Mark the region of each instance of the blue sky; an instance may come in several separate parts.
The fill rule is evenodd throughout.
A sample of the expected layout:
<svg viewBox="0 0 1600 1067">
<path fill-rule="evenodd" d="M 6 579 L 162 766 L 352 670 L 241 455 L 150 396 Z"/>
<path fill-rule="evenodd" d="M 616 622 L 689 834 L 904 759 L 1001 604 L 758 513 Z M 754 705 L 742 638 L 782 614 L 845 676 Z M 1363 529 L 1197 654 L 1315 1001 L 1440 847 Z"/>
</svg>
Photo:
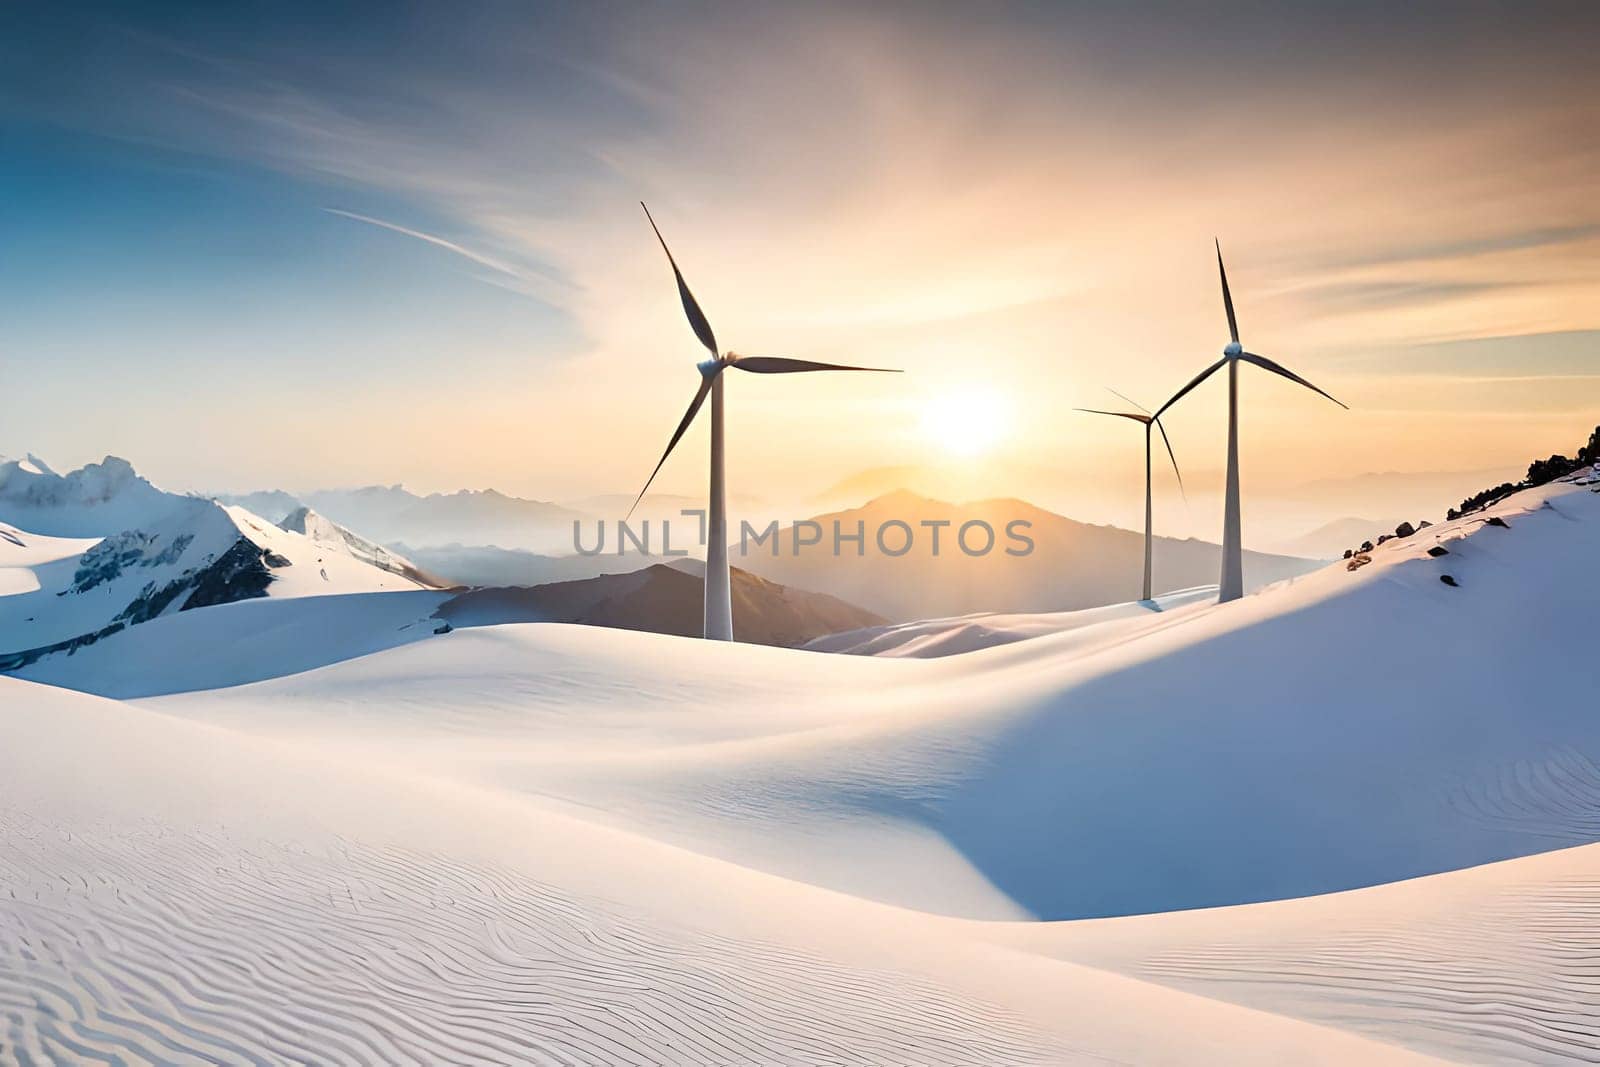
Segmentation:
<svg viewBox="0 0 1600 1067">
<path fill-rule="evenodd" d="M 0 454 L 31 449 L 64 466 L 116 451 L 175 487 L 232 488 L 404 481 L 422 489 L 492 485 L 538 497 L 625 489 L 645 474 L 694 387 L 695 347 L 635 201 L 649 200 L 721 336 L 742 350 L 899 365 L 912 372 L 899 384 L 736 382 L 734 477 L 746 485 L 823 486 L 863 466 L 935 460 L 964 428 L 919 416 L 982 389 L 1007 425 L 993 455 L 996 489 L 1023 491 L 1138 459 L 1060 412 L 1103 396 L 1102 385 L 1157 399 L 1214 357 L 1220 326 L 1209 240 L 1222 235 L 1247 336 L 1357 408 L 1343 422 L 1263 383 L 1245 435 L 1262 483 L 1286 483 L 1329 446 L 1382 470 L 1478 467 L 1564 447 L 1600 418 L 1598 98 L 1593 6 L 1321 5 L 880 5 L 542 5 L 510 3 L 323 8 L 309 5 L 12 5 L 0 10 L 0 361 Z M 1215 413 L 1200 404 L 1173 427 L 1180 440 L 1210 441 Z M 693 491 L 701 464 L 674 460 L 660 487 Z M 1198 479 L 1220 458 L 1196 444 Z"/>
</svg>

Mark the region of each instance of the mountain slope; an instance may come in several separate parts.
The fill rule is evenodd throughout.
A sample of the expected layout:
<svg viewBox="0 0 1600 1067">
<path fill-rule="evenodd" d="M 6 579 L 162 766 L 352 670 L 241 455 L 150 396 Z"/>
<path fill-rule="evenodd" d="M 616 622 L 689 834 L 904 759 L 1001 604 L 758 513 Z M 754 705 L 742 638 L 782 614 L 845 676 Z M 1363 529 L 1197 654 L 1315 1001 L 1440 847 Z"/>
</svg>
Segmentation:
<svg viewBox="0 0 1600 1067">
<path fill-rule="evenodd" d="M 958 616 L 979 612 L 1028 613 L 1065 611 L 1127 601 L 1138 596 L 1143 563 L 1143 533 L 1076 522 L 1019 500 L 1005 499 L 952 504 L 901 491 L 879 498 L 860 508 L 817 516 L 799 535 L 802 541 L 816 534 L 822 542 L 795 550 L 796 527 L 787 527 L 764 546 L 733 544 L 731 556 L 738 565 L 782 583 L 828 593 L 898 622 Z M 1221 549 L 1209 543 L 1157 537 L 1154 554 L 1154 583 L 1157 593 L 1216 583 Z M 1251 589 L 1316 569 L 1313 561 L 1246 552 L 1245 575 Z M 968 554 L 957 540 L 967 523 L 985 523 L 994 535 L 987 553 Z M 982 526 L 972 526 L 967 536 L 967 550 L 977 553 L 989 542 Z M 864 543 L 842 542 L 837 556 L 833 551 L 835 524 L 844 538 L 862 533 Z M 1013 529 L 1033 542 L 1030 552 L 1007 532 L 1011 523 L 1028 523 Z M 910 533 L 910 550 L 900 555 L 885 554 L 877 539 L 880 530 L 891 553 L 899 550 Z"/>
<path fill-rule="evenodd" d="M 985 942 L 962 924 L 817 890 L 607 828 L 538 798 L 512 798 L 401 773 L 304 738 L 295 748 L 113 702 L 0 677 L 0 848 L 12 892 L 0 914 L 0 1033 L 23 1062 L 540 1062 L 628 1066 L 670 1063 L 1017 1064 L 1221 1062 L 1411 1064 L 1423 1059 L 1369 1039 Z M 603 640 L 641 636 L 571 627 Z"/>
<path fill-rule="evenodd" d="M 424 588 L 446 589 L 451 583 L 421 569 L 404 556 L 375 544 L 307 507 L 301 507 L 291 512 L 276 524 L 286 531 L 300 534 L 327 551 L 341 553 L 380 569 L 407 579 Z"/>
<path fill-rule="evenodd" d="M 496 588 L 468 591 L 440 607 L 437 616 L 456 626 L 480 626 L 522 622 L 566 622 L 695 637 L 703 631 L 704 578 L 665 564 L 656 564 L 638 571 L 524 588 Z M 881 623 L 877 616 L 830 596 L 787 588 L 735 568 L 732 587 L 734 632 L 741 643 L 797 646 L 822 635 Z"/>
</svg>

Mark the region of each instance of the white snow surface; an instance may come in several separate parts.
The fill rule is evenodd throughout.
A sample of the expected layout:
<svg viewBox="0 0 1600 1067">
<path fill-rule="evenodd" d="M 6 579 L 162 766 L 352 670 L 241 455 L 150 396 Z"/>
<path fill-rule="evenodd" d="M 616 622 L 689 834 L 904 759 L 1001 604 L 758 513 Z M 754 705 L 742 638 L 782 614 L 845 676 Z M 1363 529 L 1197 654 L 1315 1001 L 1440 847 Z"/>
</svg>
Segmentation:
<svg viewBox="0 0 1600 1067">
<path fill-rule="evenodd" d="M 98 538 L 63 538 L 34 534 L 0 521 L 0 597 L 32 592 L 40 587 L 34 568 L 60 560 L 78 556 L 98 542 Z"/>
<path fill-rule="evenodd" d="M 1141 601 L 1056 613 L 983 613 L 864 628 L 820 637 L 803 646 L 806 650 L 857 655 L 928 658 L 961 654 L 1046 635 L 1086 629 L 1085 639 L 1098 644 L 1109 636 L 1105 626 L 1121 622 L 1154 622 L 1154 615 L 1216 599 L 1217 586 L 1205 586 L 1159 595 L 1149 602 Z"/>
<path fill-rule="evenodd" d="M 410 775 L 302 746 L 286 746 L 52 687 L 0 677 L 0 710 L 9 743 L 0 748 L 0 1022 L 7 1057 L 20 1062 L 248 1063 L 253 1062 L 604 1064 L 729 1064 L 1418 1063 L 1422 1056 L 1360 1036 L 992 943 L 955 921 L 814 889 L 573 817 L 533 799 Z"/>
<path fill-rule="evenodd" d="M 0 900 L 0 1037 L 31 1058 L 550 1062 L 1199 1063 L 1568 1062 L 1600 1052 L 1591 961 L 1600 956 L 1600 687 L 1592 654 L 1600 493 L 1554 484 L 1380 548 L 1354 573 L 1341 563 L 1224 606 L 1190 603 L 943 658 L 832 656 L 554 624 L 468 629 L 232 688 L 173 693 L 183 656 L 84 660 L 76 686 L 118 668 L 124 691 L 171 693 L 126 703 L 0 677 Z M 261 657 L 283 657 L 296 640 L 292 625 Z M 261 604 L 191 612 L 221 620 Z"/>
<path fill-rule="evenodd" d="M 232 686 L 320 667 L 401 645 L 432 635 L 440 622 L 429 617 L 452 594 L 414 588 L 402 590 L 285 598 L 269 597 L 164 615 L 72 652 L 48 656 L 15 672 L 18 677 L 119 698 L 131 698 Z"/>
<path fill-rule="evenodd" d="M 1463 519 L 1381 547 L 1371 564 L 1352 573 L 1341 563 L 1226 606 L 1193 606 L 937 660 L 827 657 L 544 624 L 465 631 L 303 674 L 218 692 L 154 699 L 152 707 L 265 733 L 346 745 L 480 785 L 550 797 L 609 823 L 782 875 L 906 906 L 975 917 L 1077 918 L 1234 904 L 1348 889 L 1495 861 L 1600 837 L 1600 822 L 1570 798 L 1600 795 L 1600 725 L 1586 623 L 1600 597 L 1600 574 L 1589 564 L 1600 496 L 1562 486 L 1520 494 L 1498 508 L 1510 529 Z"/>
</svg>

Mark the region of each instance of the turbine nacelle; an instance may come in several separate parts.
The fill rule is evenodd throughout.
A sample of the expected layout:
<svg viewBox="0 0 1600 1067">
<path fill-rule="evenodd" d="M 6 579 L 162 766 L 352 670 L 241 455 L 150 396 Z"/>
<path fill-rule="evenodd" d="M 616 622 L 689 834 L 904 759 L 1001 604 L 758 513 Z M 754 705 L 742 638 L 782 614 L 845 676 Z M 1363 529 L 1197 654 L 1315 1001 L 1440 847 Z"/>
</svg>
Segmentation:
<svg viewBox="0 0 1600 1067">
<path fill-rule="evenodd" d="M 1232 359 L 1238 358 L 1243 352 L 1241 343 L 1237 341 L 1230 341 L 1222 350 L 1225 357 Z"/>
<path fill-rule="evenodd" d="M 709 380 L 715 377 L 730 361 L 729 356 L 710 358 L 699 362 L 696 366 L 703 377 Z"/>
</svg>

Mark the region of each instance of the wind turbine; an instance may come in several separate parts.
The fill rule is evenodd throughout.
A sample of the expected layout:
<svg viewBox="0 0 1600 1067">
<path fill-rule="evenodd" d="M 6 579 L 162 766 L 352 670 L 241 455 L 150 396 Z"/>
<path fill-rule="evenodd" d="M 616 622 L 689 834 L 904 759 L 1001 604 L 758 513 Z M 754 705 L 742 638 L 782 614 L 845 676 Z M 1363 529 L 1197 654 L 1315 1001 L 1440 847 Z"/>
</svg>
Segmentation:
<svg viewBox="0 0 1600 1067">
<path fill-rule="evenodd" d="M 758 374 L 781 374 L 823 371 L 866 371 L 899 372 L 890 369 L 851 366 L 780 357 L 742 356 L 732 351 L 719 352 L 712 328 L 688 286 L 647 207 L 640 203 L 673 269 L 680 299 L 694 333 L 711 355 L 697 365 L 702 380 L 695 395 L 656 466 L 627 515 L 631 517 L 659 470 L 693 421 L 709 393 L 711 400 L 711 444 L 703 634 L 706 639 L 732 641 L 731 577 L 727 555 L 723 382 L 722 371 L 729 367 Z"/>
<path fill-rule="evenodd" d="M 1143 590 L 1142 600 L 1148 602 L 1152 600 L 1152 547 L 1153 543 L 1152 526 L 1152 427 L 1159 431 L 1169 454 L 1180 489 L 1184 490 L 1181 475 L 1164 427 L 1156 416 L 1134 401 L 1117 391 L 1107 390 L 1138 409 L 1139 413 L 1078 408 L 1079 412 L 1098 414 L 1132 420 L 1143 425 L 1145 441 L 1145 524 Z"/>
<path fill-rule="evenodd" d="M 1242 360 L 1284 377 L 1313 391 L 1348 410 L 1347 406 L 1305 379 L 1266 357 L 1243 350 L 1220 248 L 1218 241 L 1216 247 L 1221 286 L 1231 339 L 1224 348 L 1222 358 L 1202 372 L 1181 389 L 1158 410 L 1154 417 L 1158 418 L 1216 371 L 1226 365 L 1228 369 L 1229 411 L 1225 506 L 1219 603 L 1242 598 L 1243 586 L 1238 455 L 1238 365 Z"/>
</svg>

